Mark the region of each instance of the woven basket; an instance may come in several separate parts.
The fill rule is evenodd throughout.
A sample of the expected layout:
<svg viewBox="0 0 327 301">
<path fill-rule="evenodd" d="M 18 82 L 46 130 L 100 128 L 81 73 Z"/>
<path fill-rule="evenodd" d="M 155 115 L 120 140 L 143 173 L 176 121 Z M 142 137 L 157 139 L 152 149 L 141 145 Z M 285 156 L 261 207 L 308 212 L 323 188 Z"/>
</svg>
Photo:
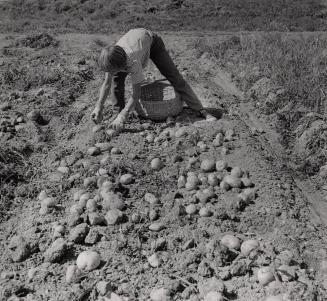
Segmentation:
<svg viewBox="0 0 327 301">
<path fill-rule="evenodd" d="M 149 83 L 148 83 L 141 86 L 141 96 L 140 101 L 135 104 L 135 109 L 139 116 L 150 119 L 156 121 L 161 121 L 165 120 L 170 116 L 176 116 L 181 112 L 183 108 L 183 104 L 178 93 L 174 89 L 167 81 L 159 80 Z"/>
</svg>

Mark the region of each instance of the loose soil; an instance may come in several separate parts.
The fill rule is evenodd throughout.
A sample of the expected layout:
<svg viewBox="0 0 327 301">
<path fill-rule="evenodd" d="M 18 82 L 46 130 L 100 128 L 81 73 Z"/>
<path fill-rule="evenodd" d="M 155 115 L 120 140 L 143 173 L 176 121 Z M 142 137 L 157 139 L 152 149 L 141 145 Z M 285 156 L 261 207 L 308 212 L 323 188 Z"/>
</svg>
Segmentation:
<svg viewBox="0 0 327 301">
<path fill-rule="evenodd" d="M 327 256 L 325 245 L 325 225 L 318 215 L 313 215 L 308 204 L 308 195 L 303 193 L 292 173 L 280 156 L 284 154 L 272 152 L 265 142 L 269 137 L 259 127 L 255 132 L 243 113 L 241 93 L 230 81 L 227 74 L 214 68 L 214 62 L 208 54 L 199 56 L 193 46 L 196 36 L 168 33 L 162 34 L 176 63 L 205 105 L 219 117 L 218 121 L 207 123 L 186 108 L 173 123 L 153 122 L 132 116 L 123 133 L 109 139 L 103 130 L 93 134 L 90 116 L 103 76 L 96 69 L 95 59 L 102 45 L 113 42 L 118 36 L 82 35 L 62 35 L 54 38 L 59 42 L 32 48 L 19 36 L 1 36 L 3 59 L 1 94 L 1 104 L 6 103 L 1 112 L 1 118 L 15 121 L 13 130 L 5 123 L 1 144 L 18 155 L 22 162 L 13 167 L 21 176 L 9 180 L 1 176 L 1 183 L 7 187 L 8 195 L 3 199 L 6 206 L 1 208 L 0 247 L 2 251 L 1 258 L 0 300 L 108 300 L 111 292 L 131 300 L 149 300 L 150 292 L 155 288 L 165 287 L 171 291 L 171 300 L 201 300 L 199 292 L 208 278 L 217 277 L 224 285 L 223 293 L 227 300 L 264 300 L 267 296 L 283 294 L 283 300 L 325 300 L 326 290 L 324 262 Z M 100 238 L 91 243 L 87 240 L 69 241 L 73 222 L 70 213 L 74 192 L 83 187 L 94 197 L 99 193 L 95 184 L 85 187 L 85 178 L 98 177 L 100 167 L 104 169 L 114 184 L 113 190 L 123 201 L 123 220 L 114 226 L 91 225 L 86 211 L 81 214 L 82 220 Z M 200 164 L 204 159 L 225 160 L 229 167 L 217 176 L 229 174 L 232 167 L 238 166 L 247 173 L 256 190 L 256 197 L 249 203 L 239 203 L 238 194 L 245 188 L 236 188 L 226 191 L 217 186 L 213 187 L 212 199 L 202 199 L 198 194 L 177 185 L 178 178 L 190 172 L 200 173 Z M 78 255 L 82 250 L 95 250 L 100 254 L 101 262 L 99 267 L 69 284 L 65 281 L 67 267 L 75 263 Z M 254 257 L 238 258 L 238 251 L 224 249 L 218 241 L 226 234 L 233 234 L 241 240 L 256 239 L 261 244 Z M 53 226 L 57 222 L 65 227 L 62 237 L 67 241 L 67 250 L 53 263 L 48 260 L 47 253 L 53 241 Z M 40 215 L 40 201 L 36 198 L 42 189 L 59 202 L 48 214 Z M 275 274 L 276 280 L 265 286 L 258 282 L 256 271 L 263 266 L 269 266 Z M 107 142 L 120 152 L 105 151 L 96 156 L 88 155 L 88 148 L 100 142 Z M 198 209 L 205 207 L 211 212 L 210 216 L 190 215 L 185 212 L 185 207 L 193 202 Z M 218 132 L 226 136 L 230 129 L 235 133 L 220 146 L 215 146 L 213 141 Z M 159 267 L 152 268 L 147 259 L 155 252 L 163 261 Z M 102 281 L 109 282 L 108 298 L 102 297 L 98 284 Z M 119 183 L 120 175 L 132 173 L 134 182 L 124 185 Z M 164 165 L 159 171 L 151 169 L 152 158 L 160 158 Z M 151 205 L 143 199 L 146 193 L 153 193 L 160 201 Z M 161 77 L 151 63 L 146 74 L 151 79 Z M 155 219 L 165 226 L 158 232 L 148 230 Z M 115 111 L 110 107 L 106 110 L 107 121 L 114 117 Z M 186 132 L 181 138 L 174 134 L 182 128 Z M 68 167 L 68 173 L 59 172 L 57 167 Z M 29 113 L 33 110 L 40 112 L 36 119 Z M 282 264 L 288 268 L 286 274 L 279 271 Z M 105 215 L 107 211 L 101 206 L 97 213 Z M 149 134 L 157 138 L 152 142 L 146 141 Z M 210 185 L 204 183 L 197 188 L 201 191 Z M 16 122 L 22 116 L 23 122 Z"/>
</svg>

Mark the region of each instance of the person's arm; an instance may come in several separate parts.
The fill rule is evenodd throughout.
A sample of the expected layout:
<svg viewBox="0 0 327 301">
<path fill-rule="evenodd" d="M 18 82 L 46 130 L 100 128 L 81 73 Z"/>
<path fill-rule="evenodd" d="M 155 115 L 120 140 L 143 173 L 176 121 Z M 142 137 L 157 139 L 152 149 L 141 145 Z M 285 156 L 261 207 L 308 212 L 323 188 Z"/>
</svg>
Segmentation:
<svg viewBox="0 0 327 301">
<path fill-rule="evenodd" d="M 122 111 L 121 114 L 122 114 L 127 118 L 129 113 L 132 111 L 136 102 L 139 101 L 141 94 L 141 86 L 140 84 L 136 84 L 134 85 L 133 86 L 133 92 L 132 96 L 127 103 L 125 107 Z"/>
<path fill-rule="evenodd" d="M 99 97 L 91 116 L 93 121 L 96 123 L 97 123 L 101 122 L 102 118 L 102 113 L 104 105 L 104 103 L 110 92 L 112 79 L 112 75 L 108 73 L 105 73 L 105 78 L 103 83 L 100 89 Z"/>
<path fill-rule="evenodd" d="M 141 94 L 141 84 L 134 84 L 133 87 L 133 92 L 132 96 L 127 103 L 125 107 L 119 114 L 112 124 L 112 127 L 117 130 L 121 130 L 122 129 L 127 118 L 129 114 L 132 110 L 133 109 L 136 102 L 139 101 Z"/>
</svg>

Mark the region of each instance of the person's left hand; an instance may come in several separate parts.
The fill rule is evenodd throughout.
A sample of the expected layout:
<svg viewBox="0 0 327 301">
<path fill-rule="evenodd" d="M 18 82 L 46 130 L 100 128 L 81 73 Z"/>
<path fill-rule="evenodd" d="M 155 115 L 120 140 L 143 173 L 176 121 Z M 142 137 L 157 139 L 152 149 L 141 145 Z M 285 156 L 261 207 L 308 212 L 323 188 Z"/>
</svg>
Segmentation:
<svg viewBox="0 0 327 301">
<path fill-rule="evenodd" d="M 113 122 L 112 121 L 111 128 L 117 131 L 119 131 L 123 130 L 125 121 L 126 121 L 126 117 L 124 115 L 120 114 L 119 114 Z"/>
</svg>

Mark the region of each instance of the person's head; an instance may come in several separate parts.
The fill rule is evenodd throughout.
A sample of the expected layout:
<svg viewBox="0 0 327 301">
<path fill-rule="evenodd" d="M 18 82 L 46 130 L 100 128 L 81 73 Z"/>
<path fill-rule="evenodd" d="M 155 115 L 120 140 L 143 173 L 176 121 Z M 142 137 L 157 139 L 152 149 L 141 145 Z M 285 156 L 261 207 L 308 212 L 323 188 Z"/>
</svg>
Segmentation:
<svg viewBox="0 0 327 301">
<path fill-rule="evenodd" d="M 125 52 L 123 48 L 119 46 L 115 45 L 116 46 L 110 46 L 103 48 L 100 54 L 98 61 L 98 63 L 100 70 L 111 73 L 115 73 L 122 70 L 126 67 L 126 63 L 127 57 Z"/>
</svg>

